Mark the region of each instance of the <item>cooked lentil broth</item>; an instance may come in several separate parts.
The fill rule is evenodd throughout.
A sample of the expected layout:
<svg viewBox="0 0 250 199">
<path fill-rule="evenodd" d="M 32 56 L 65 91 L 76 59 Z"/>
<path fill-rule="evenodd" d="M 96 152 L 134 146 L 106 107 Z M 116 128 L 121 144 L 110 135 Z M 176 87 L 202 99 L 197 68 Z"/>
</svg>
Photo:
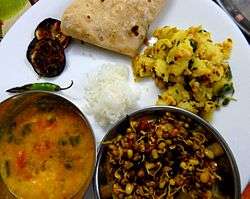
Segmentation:
<svg viewBox="0 0 250 199">
<path fill-rule="evenodd" d="M 31 97 L 23 96 L 21 100 L 13 99 L 12 103 L 8 102 L 3 103 L 0 109 L 0 135 L 0 155 L 1 175 L 5 183 L 11 192 L 18 198 L 33 199 L 44 199 L 48 198 L 53 199 L 67 199 L 72 197 L 83 188 L 86 190 L 91 178 L 92 171 L 94 167 L 95 151 L 94 139 L 86 123 L 80 114 L 72 104 L 64 101 L 57 96 L 45 94 L 33 94 Z"/>
</svg>

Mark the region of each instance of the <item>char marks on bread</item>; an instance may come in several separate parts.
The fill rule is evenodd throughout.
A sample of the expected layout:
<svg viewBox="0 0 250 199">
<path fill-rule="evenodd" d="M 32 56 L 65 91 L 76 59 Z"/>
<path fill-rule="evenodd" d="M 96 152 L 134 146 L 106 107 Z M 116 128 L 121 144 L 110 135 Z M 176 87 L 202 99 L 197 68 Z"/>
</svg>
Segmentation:
<svg viewBox="0 0 250 199">
<path fill-rule="evenodd" d="M 150 25 L 159 13 L 161 9 L 164 5 L 166 0 L 93 0 L 74 0 L 71 4 L 65 11 L 62 17 L 62 21 L 61 28 L 63 33 L 77 39 L 123 54 L 133 57 L 138 53 L 138 50 L 146 37 L 149 25 Z"/>
</svg>

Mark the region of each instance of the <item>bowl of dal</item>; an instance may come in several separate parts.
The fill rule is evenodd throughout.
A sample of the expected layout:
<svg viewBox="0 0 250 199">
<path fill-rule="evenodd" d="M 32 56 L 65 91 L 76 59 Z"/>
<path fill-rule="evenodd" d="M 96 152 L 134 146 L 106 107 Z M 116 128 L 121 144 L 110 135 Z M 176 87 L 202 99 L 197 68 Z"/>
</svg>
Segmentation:
<svg viewBox="0 0 250 199">
<path fill-rule="evenodd" d="M 83 113 L 72 103 L 61 96 L 45 92 L 28 92 L 11 97 L 0 104 L 0 170 L 1 178 L 0 187 L 1 189 L 0 198 L 6 197 L 32 199 L 45 199 L 70 198 L 75 199 L 82 198 L 87 190 L 91 181 L 95 162 L 95 139 L 90 125 Z"/>
</svg>

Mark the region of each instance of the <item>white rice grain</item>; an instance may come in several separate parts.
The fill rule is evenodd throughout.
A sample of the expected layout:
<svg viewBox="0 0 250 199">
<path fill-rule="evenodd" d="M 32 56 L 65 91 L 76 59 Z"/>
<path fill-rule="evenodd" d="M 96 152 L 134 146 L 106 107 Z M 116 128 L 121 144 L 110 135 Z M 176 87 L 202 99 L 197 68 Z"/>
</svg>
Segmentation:
<svg viewBox="0 0 250 199">
<path fill-rule="evenodd" d="M 106 64 L 102 66 L 97 71 L 87 77 L 88 79 L 85 89 L 85 98 L 87 102 L 87 108 L 94 117 L 99 124 L 104 127 L 110 124 L 114 123 L 123 116 L 125 116 L 129 112 L 137 107 L 137 101 L 139 98 L 139 93 L 130 85 L 129 80 L 129 74 L 128 67 L 123 65 L 111 64 Z"/>
</svg>

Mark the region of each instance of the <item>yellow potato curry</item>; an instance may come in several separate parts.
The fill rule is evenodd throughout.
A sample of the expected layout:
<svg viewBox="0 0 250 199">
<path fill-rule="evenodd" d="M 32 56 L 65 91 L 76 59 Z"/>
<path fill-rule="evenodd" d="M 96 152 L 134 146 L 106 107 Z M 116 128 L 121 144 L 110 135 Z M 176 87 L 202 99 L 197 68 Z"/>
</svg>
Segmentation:
<svg viewBox="0 0 250 199">
<path fill-rule="evenodd" d="M 161 89 L 161 93 L 158 98 L 157 105 L 168 105 L 177 106 L 183 108 L 199 115 L 207 119 L 211 119 L 212 113 L 217 109 L 223 105 L 227 105 L 232 99 L 232 95 L 234 91 L 232 80 L 232 75 L 228 61 L 232 47 L 232 40 L 229 38 L 221 43 L 216 43 L 212 41 L 210 33 L 205 30 L 200 26 L 196 27 L 191 27 L 186 30 L 182 30 L 175 27 L 166 27 L 155 29 L 153 36 L 157 38 L 157 42 L 152 45 L 147 47 L 142 54 L 134 58 L 133 65 L 134 74 L 138 79 L 146 77 L 152 77 L 155 81 L 156 85 Z"/>
<path fill-rule="evenodd" d="M 36 94 L 32 97 L 26 98 L 22 97 L 10 104 L 7 104 L 8 108 L 4 108 L 0 112 L 0 117 L 1 121 L 0 128 L 0 157 L 1 175 L 3 180 L 9 189 L 17 198 L 26 199 L 67 199 L 71 198 L 89 184 L 94 165 L 95 149 L 94 139 L 86 123 L 82 117 L 70 103 L 67 103 L 57 96 L 52 96 L 45 94 Z"/>
</svg>

